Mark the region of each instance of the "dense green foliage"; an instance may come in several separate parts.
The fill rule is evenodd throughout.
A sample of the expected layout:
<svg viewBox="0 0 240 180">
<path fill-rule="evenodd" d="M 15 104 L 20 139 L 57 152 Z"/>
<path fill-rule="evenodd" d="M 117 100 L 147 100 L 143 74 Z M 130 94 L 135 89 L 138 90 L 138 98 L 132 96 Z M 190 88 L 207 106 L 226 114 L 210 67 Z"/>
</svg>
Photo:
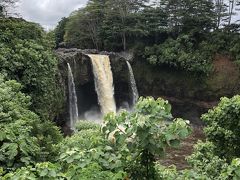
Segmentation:
<svg viewBox="0 0 240 180">
<path fill-rule="evenodd" d="M 203 74 L 207 74 L 211 72 L 213 58 L 216 53 L 227 54 L 235 60 L 239 60 L 239 40 L 240 36 L 239 31 L 239 26 L 233 17 L 239 9 L 240 3 L 231 0 L 227 1 L 200 0 L 169 0 L 153 1 L 141 0 L 135 1 L 103 0 L 99 1 L 93 0 L 89 0 L 86 7 L 73 12 L 67 19 L 65 18 L 60 21 L 58 26 L 55 31 L 57 35 L 57 43 L 60 39 L 65 43 L 67 47 L 75 47 L 83 49 L 90 49 L 94 48 L 100 50 L 114 51 L 131 50 L 139 57 L 145 59 L 150 63 L 154 65 L 165 65 L 184 70 Z"/>
<path fill-rule="evenodd" d="M 80 176 L 83 179 L 123 179 L 128 177 L 134 179 L 146 179 L 155 178 L 157 174 L 155 167 L 156 157 L 163 157 L 166 147 L 178 147 L 181 139 L 189 135 L 190 131 L 188 123 L 180 119 L 172 120 L 171 107 L 168 102 L 161 99 L 155 100 L 152 98 L 146 98 L 139 101 L 134 111 L 130 112 L 124 111 L 117 115 L 110 114 L 105 117 L 105 123 L 101 129 L 99 126 L 89 122 L 82 122 L 78 124 L 77 132 L 73 136 L 65 138 L 62 142 L 55 146 L 58 151 L 57 157 L 50 162 L 38 163 L 33 166 L 24 167 L 4 175 L 2 179 L 20 178 L 35 179 L 39 178 L 44 179 L 60 179 L 64 178 L 71 179 L 79 179 Z"/>
<path fill-rule="evenodd" d="M 234 159 L 231 164 L 230 163 L 227 167 L 225 166 L 221 167 L 224 169 L 216 176 L 212 176 L 211 172 L 201 171 L 202 170 L 197 168 L 193 169 L 188 169 L 181 171 L 177 171 L 175 167 L 173 167 L 167 168 L 162 166 L 158 166 L 156 167 L 157 169 L 158 175 L 156 179 L 163 180 L 161 179 L 172 180 L 193 180 L 191 179 L 198 180 L 227 180 L 231 179 L 236 180 L 240 178 L 239 174 L 240 166 L 240 159 Z M 213 169 L 214 168 L 209 166 L 206 161 L 205 165 L 211 169 Z"/>
<path fill-rule="evenodd" d="M 202 121 L 206 122 L 206 126 L 204 130 L 207 138 L 207 142 L 199 142 L 195 147 L 194 153 L 188 158 L 189 162 L 194 168 L 197 172 L 202 173 L 208 173 L 209 178 L 216 179 L 227 179 L 231 177 L 239 178 L 239 159 L 234 159 L 240 157 L 239 152 L 239 146 L 240 148 L 239 139 L 239 117 L 240 99 L 239 95 L 238 95 L 230 99 L 225 97 L 221 99 L 221 101 L 218 106 L 211 110 L 207 113 L 202 116 Z M 232 168 L 238 168 L 233 171 Z M 229 165 L 230 161 L 233 164 Z M 231 173 L 237 173 L 233 175 Z"/>
<path fill-rule="evenodd" d="M 40 151 L 40 147 L 38 146 L 36 137 L 32 137 L 31 132 L 32 129 L 31 124 L 39 121 L 38 116 L 27 109 L 30 103 L 30 97 L 26 96 L 20 92 L 21 85 L 14 81 L 8 81 L 4 82 L 3 77 L 0 77 L 0 85 L 1 91 L 0 95 L 1 103 L 1 112 L 0 110 L 1 121 L 0 128 L 1 126 L 0 139 L 1 144 L 0 153 L 0 160 L 3 168 L 10 168 L 28 164 L 34 162 L 32 158 L 36 156 Z"/>
<path fill-rule="evenodd" d="M 215 154 L 216 148 L 213 143 L 208 141 L 206 142 L 201 142 L 201 141 L 197 143 L 194 148 L 194 152 L 188 159 L 189 164 L 195 169 L 195 171 L 201 174 L 204 173 L 208 174 L 208 177 L 213 179 L 217 177 L 222 173 L 220 172 L 224 170 L 227 168 L 228 164 L 227 164 L 225 159 L 221 159 L 220 157 Z"/>
<path fill-rule="evenodd" d="M 51 122 L 58 112 L 61 106 L 61 95 L 56 83 L 57 81 L 57 61 L 52 52 L 52 48 L 54 47 L 54 43 L 39 25 L 27 22 L 21 19 L 9 18 L 0 18 L 0 93 L 0 130 L 0 162 L 2 169 L 5 173 L 20 167 L 34 164 L 38 162 L 55 159 L 56 155 L 56 150 L 54 146 L 61 141 L 63 137 L 58 128 Z"/>
<path fill-rule="evenodd" d="M 202 120 L 207 123 L 207 127 L 205 128 L 205 132 L 209 141 L 213 142 L 213 144 L 217 147 L 216 150 L 218 155 L 227 159 L 230 160 L 235 157 L 240 157 L 240 139 L 239 135 L 240 121 L 240 96 L 236 96 L 230 99 L 228 98 L 222 98 L 221 101 L 217 107 L 202 116 Z"/>
<path fill-rule="evenodd" d="M 66 23 L 68 22 L 68 18 L 62 18 L 62 19 L 58 24 L 54 32 L 55 32 L 55 40 L 57 47 L 61 44 L 60 43 L 64 41 L 65 29 Z"/>
<path fill-rule="evenodd" d="M 58 87 L 56 78 L 57 72 L 57 61 L 53 54 L 51 50 L 54 45 L 52 43 L 48 38 L 48 37 L 41 27 L 35 24 L 16 19 L 0 19 L 0 64 L 1 68 L 0 73 L 5 75 L 7 79 L 15 79 L 23 85 L 23 92 L 31 96 L 32 102 L 31 109 L 42 117 L 46 119 L 50 118 L 51 119 L 54 117 L 61 107 L 61 93 Z"/>
<path fill-rule="evenodd" d="M 151 47 L 146 47 L 145 50 L 145 56 L 147 57 L 147 61 L 153 65 L 158 64 L 168 65 L 177 68 L 184 69 L 188 71 L 195 72 L 200 72 L 208 73 L 211 69 L 211 64 L 213 51 L 211 51 L 211 50 L 208 43 L 204 41 L 196 46 L 196 39 L 193 37 L 186 35 L 182 35 L 184 36 L 180 36 L 175 40 L 171 38 L 165 41 L 165 43 L 159 45 L 155 45 Z"/>
<path fill-rule="evenodd" d="M 239 47 L 240 43 L 240 34 L 236 32 L 228 32 L 227 28 L 216 31 L 207 33 L 202 39 L 199 39 L 199 35 L 189 34 L 179 35 L 176 39 L 172 38 L 168 38 L 165 42 L 159 45 L 150 46 L 145 48 L 145 52 L 143 55 L 144 59 L 145 57 L 149 63 L 155 65 L 167 65 L 173 67 L 177 69 L 181 69 L 192 72 L 204 73 L 207 74 L 212 71 L 212 64 L 214 55 L 218 53 L 224 55 L 230 56 L 235 62 L 239 63 L 240 53 Z"/>
<path fill-rule="evenodd" d="M 204 142 L 198 142 L 194 148 L 194 152 L 188 159 L 189 164 L 193 167 L 190 169 L 181 171 L 177 171 L 175 167 L 168 167 L 168 168 L 158 165 L 155 167 L 158 174 L 158 179 L 182 179 L 221 180 L 234 179 L 236 180 L 240 178 L 240 161 L 238 151 L 235 151 L 240 145 L 237 140 L 239 133 L 238 125 L 239 123 L 239 104 L 240 100 L 238 95 L 230 99 L 228 98 L 222 98 L 222 99 L 218 106 L 211 110 L 207 113 L 202 116 L 202 118 L 206 123 L 205 133 L 208 139 Z"/>
<path fill-rule="evenodd" d="M 35 162 L 42 161 L 46 159 L 50 159 L 53 155 L 53 145 L 60 141 L 62 137 L 57 127 L 56 127 L 51 123 L 47 121 L 42 123 L 37 115 L 29 110 L 29 106 L 31 105 L 29 96 L 27 96 L 21 92 L 21 85 L 15 81 L 6 81 L 0 76 L 0 102 L 1 100 L 0 109 L 0 146 L 0 160 L 2 168 L 7 171 L 26 165 L 32 164 Z"/>
</svg>

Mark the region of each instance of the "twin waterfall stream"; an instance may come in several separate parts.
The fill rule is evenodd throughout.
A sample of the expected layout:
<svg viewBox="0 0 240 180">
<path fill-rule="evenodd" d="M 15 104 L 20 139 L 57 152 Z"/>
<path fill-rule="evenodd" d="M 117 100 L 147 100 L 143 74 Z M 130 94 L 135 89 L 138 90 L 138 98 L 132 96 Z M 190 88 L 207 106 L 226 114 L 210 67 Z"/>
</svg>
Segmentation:
<svg viewBox="0 0 240 180">
<path fill-rule="evenodd" d="M 110 112 L 115 112 L 115 114 L 117 110 L 115 101 L 114 96 L 114 87 L 113 78 L 110 61 L 109 56 L 105 55 L 93 54 L 89 54 L 86 56 L 89 56 L 91 60 L 93 70 L 94 78 L 95 90 L 97 94 L 98 98 L 98 102 L 100 106 L 102 115 L 106 114 Z M 75 86 L 74 79 L 71 67 L 69 63 L 67 63 L 68 69 L 68 79 L 69 101 L 69 109 L 70 121 L 69 125 L 72 130 L 74 130 L 75 123 L 77 122 L 79 116 L 78 113 L 77 99 L 76 90 Z M 127 61 L 126 61 L 129 73 L 129 81 L 131 86 L 132 102 L 133 106 L 136 103 L 139 96 L 132 68 L 129 62 Z"/>
<path fill-rule="evenodd" d="M 74 79 L 71 67 L 69 63 L 67 63 L 68 69 L 68 84 L 69 100 L 69 111 L 70 119 L 70 123 L 69 125 L 72 130 L 74 130 L 74 128 L 75 124 L 78 119 L 78 112 L 77 99 L 76 90 L 75 86 Z"/>
<path fill-rule="evenodd" d="M 128 67 L 130 79 L 130 82 L 132 94 L 132 104 L 134 105 L 136 104 L 139 97 L 138 91 L 135 80 L 133 71 L 131 65 L 127 60 L 126 62 Z"/>
</svg>

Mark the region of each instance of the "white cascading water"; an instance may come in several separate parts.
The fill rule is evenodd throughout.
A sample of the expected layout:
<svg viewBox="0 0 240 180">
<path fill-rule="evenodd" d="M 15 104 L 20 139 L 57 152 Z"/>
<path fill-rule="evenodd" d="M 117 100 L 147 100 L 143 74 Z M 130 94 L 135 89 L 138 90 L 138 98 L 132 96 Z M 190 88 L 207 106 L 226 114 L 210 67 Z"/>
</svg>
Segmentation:
<svg viewBox="0 0 240 180">
<path fill-rule="evenodd" d="M 136 104 L 139 97 L 138 88 L 137 90 L 136 82 L 135 80 L 133 71 L 131 65 L 128 61 L 126 61 L 128 68 L 129 72 L 130 82 L 132 94 L 132 105 L 135 105 Z"/>
<path fill-rule="evenodd" d="M 90 57 L 92 64 L 94 76 L 95 85 L 95 89 L 97 93 L 98 97 L 98 101 L 101 108 L 101 111 L 104 115 L 110 112 L 116 112 L 116 106 L 114 96 L 113 77 L 111 69 L 110 60 L 108 56 L 107 55 L 103 55 L 89 54 L 88 56 Z"/>
<path fill-rule="evenodd" d="M 68 82 L 69 102 L 69 106 L 70 122 L 70 127 L 73 131 L 75 128 L 75 124 L 78 119 L 78 113 L 77 98 L 75 86 L 74 79 L 71 67 L 69 63 L 67 63 L 68 69 Z"/>
</svg>

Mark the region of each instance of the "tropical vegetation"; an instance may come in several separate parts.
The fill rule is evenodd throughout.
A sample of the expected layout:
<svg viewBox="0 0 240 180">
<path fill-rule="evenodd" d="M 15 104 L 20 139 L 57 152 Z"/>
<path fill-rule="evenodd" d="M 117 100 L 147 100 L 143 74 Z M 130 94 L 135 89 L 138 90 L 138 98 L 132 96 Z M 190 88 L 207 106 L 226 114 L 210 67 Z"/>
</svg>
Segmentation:
<svg viewBox="0 0 240 180">
<path fill-rule="evenodd" d="M 239 31 L 239 24 L 234 15 L 238 12 L 240 4 L 238 1 L 206 0 L 158 0 L 154 1 L 142 0 L 128 1 L 130 0 L 100 0 L 89 0 L 86 7 L 75 11 L 68 17 L 62 19 L 55 30 L 57 45 L 61 41 L 61 45 L 68 47 L 76 47 L 82 49 L 94 49 L 111 51 L 124 51 L 128 50 L 132 51 L 140 58 L 145 60 L 151 64 L 162 66 L 170 66 L 179 69 L 200 74 L 209 74 L 212 70 L 212 63 L 214 55 L 218 53 L 231 56 L 234 61 L 239 62 L 239 44 L 240 40 Z"/>
<path fill-rule="evenodd" d="M 168 101 L 161 98 L 155 99 L 151 97 L 140 98 L 131 112 L 122 110 L 118 113 L 110 113 L 106 115 L 102 124 L 86 121 L 80 121 L 76 126 L 76 131 L 68 136 L 64 136 L 59 127 L 55 124 L 54 119 L 61 111 L 63 107 L 64 96 L 59 84 L 58 60 L 54 53 L 54 48 L 62 46 L 84 48 L 95 48 L 99 50 L 131 50 L 138 56 L 154 66 L 167 66 L 195 73 L 206 74 L 211 73 L 213 57 L 217 53 L 229 55 L 232 61 L 238 65 L 240 61 L 240 43 L 239 24 L 233 21 L 233 16 L 240 2 L 232 0 L 228 1 L 228 6 L 224 1 L 192 0 L 169 0 L 155 1 L 153 5 L 144 0 L 90 0 L 86 7 L 73 12 L 70 16 L 61 20 L 54 31 L 47 33 L 40 25 L 7 15 L 7 7 L 15 3 L 10 0 L 2 0 L 0 4 L 0 178 L 4 180 L 65 179 L 99 180 L 148 179 L 195 179 L 218 180 L 240 179 L 240 95 L 231 98 L 223 97 L 217 106 L 202 115 L 201 119 L 205 124 L 204 133 L 206 138 L 195 145 L 193 153 L 187 158 L 190 168 L 183 170 L 179 170 L 174 166 L 167 167 L 162 165 L 160 160 L 165 158 L 168 149 L 181 147 L 181 142 L 191 134 L 192 129 L 188 120 L 173 117 L 172 108 Z"/>
</svg>

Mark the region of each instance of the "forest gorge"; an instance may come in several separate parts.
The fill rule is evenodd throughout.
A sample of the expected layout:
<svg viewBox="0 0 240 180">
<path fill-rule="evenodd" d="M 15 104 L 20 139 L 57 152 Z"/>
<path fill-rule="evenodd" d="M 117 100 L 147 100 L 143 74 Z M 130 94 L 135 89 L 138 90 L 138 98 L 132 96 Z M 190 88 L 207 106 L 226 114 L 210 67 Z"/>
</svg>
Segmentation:
<svg viewBox="0 0 240 180">
<path fill-rule="evenodd" d="M 95 179 L 102 180 L 189 180 L 221 180 L 240 179 L 240 94 L 240 19 L 238 14 L 240 10 L 240 1 L 234 0 L 89 0 L 86 6 L 75 11 L 60 20 L 54 30 L 47 32 L 39 24 L 27 21 L 14 15 L 9 11 L 17 1 L 11 0 L 0 0 L 0 180 L 33 180 L 37 179 L 48 180 L 91 180 Z M 184 151 L 183 162 L 178 159 L 178 151 Z M 191 148 L 185 144 L 190 141 Z"/>
</svg>

